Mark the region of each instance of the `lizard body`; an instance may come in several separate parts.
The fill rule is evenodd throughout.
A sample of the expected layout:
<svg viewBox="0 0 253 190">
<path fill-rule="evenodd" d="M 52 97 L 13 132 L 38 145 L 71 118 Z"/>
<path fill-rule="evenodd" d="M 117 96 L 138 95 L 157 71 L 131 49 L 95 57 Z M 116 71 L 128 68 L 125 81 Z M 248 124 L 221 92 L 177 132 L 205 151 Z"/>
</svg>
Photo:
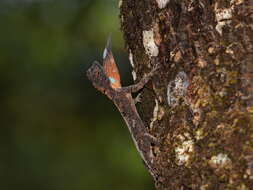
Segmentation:
<svg viewBox="0 0 253 190">
<path fill-rule="evenodd" d="M 149 133 L 138 113 L 136 108 L 134 99 L 132 97 L 131 93 L 136 92 L 143 88 L 145 84 L 149 81 L 154 74 L 157 69 L 155 69 L 152 71 L 139 82 L 137 84 L 126 87 L 121 87 L 120 80 L 120 76 L 116 65 L 114 61 L 112 53 L 110 48 L 111 46 L 110 39 L 109 39 L 106 47 L 103 54 L 103 68 L 98 62 L 94 62 L 87 72 L 87 76 L 92 83 L 95 88 L 96 88 L 112 100 L 118 109 L 127 125 L 130 132 L 135 145 L 151 175 L 154 177 L 156 176 L 153 162 L 152 149 L 152 145 L 156 143 L 155 138 L 151 135 Z"/>
</svg>

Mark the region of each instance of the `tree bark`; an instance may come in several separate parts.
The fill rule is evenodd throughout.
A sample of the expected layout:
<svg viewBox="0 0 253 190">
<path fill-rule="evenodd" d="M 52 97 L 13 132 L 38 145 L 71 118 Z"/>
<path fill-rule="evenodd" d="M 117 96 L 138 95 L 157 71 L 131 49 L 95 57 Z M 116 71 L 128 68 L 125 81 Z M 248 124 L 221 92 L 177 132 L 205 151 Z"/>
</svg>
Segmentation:
<svg viewBox="0 0 253 190">
<path fill-rule="evenodd" d="M 138 111 L 151 134 L 159 139 L 160 144 L 154 146 L 153 151 L 155 165 L 159 177 L 155 181 L 157 189 L 179 190 L 190 189 L 210 190 L 215 189 L 253 189 L 253 38 L 253 0 L 246 0 L 121 0 L 120 5 L 120 15 L 121 25 L 133 70 L 133 76 L 136 83 L 151 70 L 154 64 L 161 64 L 163 69 L 147 86 L 140 94 L 141 101 L 138 105 Z"/>
</svg>

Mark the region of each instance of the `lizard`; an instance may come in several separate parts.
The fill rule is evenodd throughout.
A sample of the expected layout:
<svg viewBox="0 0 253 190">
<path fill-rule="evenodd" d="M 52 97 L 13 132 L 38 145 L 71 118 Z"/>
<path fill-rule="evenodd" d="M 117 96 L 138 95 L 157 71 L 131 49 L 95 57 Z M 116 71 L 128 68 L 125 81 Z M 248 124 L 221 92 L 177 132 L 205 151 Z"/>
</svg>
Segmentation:
<svg viewBox="0 0 253 190">
<path fill-rule="evenodd" d="M 87 71 L 87 77 L 92 83 L 95 88 L 104 94 L 110 99 L 114 102 L 124 120 L 127 125 L 135 145 L 150 174 L 156 179 L 156 174 L 154 165 L 153 161 L 152 146 L 158 143 L 157 139 L 149 133 L 142 120 L 139 115 L 135 105 L 135 101 L 132 96 L 132 93 L 137 92 L 142 89 L 145 85 L 154 75 L 157 71 L 159 67 L 156 67 L 136 84 L 125 87 L 121 87 L 120 75 L 112 53 L 111 46 L 111 37 L 109 37 L 105 48 L 103 54 L 103 67 L 98 61 L 94 61 L 90 68 Z"/>
</svg>

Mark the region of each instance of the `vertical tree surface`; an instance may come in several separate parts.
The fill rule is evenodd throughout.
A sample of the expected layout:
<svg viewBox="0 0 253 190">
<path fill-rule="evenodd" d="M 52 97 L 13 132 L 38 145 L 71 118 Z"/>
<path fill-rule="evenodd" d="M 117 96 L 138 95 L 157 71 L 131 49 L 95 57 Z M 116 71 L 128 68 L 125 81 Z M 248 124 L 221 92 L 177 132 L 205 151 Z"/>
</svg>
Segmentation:
<svg viewBox="0 0 253 190">
<path fill-rule="evenodd" d="M 133 77 L 136 83 L 151 70 L 154 64 L 161 64 L 162 68 L 159 74 L 155 75 L 145 88 L 141 92 L 140 96 L 141 102 L 137 104 L 139 112 L 147 128 L 153 136 L 157 137 L 160 143 L 154 146 L 152 151 L 158 176 L 155 180 L 157 189 L 179 190 L 186 189 L 239 189 L 248 190 L 253 189 L 253 46 L 253 0 L 121 0 L 119 4 L 121 25 L 133 70 Z"/>
</svg>

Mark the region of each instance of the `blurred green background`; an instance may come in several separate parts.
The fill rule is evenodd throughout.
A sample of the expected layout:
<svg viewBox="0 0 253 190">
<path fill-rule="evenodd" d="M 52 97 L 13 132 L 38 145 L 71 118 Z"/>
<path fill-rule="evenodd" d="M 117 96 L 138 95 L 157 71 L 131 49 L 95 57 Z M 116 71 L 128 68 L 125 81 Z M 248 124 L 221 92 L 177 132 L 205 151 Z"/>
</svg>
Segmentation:
<svg viewBox="0 0 253 190">
<path fill-rule="evenodd" d="M 85 76 L 85 71 L 95 59 L 101 61 L 103 49 L 108 35 L 112 33 L 114 55 L 120 66 L 123 84 L 127 85 L 132 83 L 130 67 L 120 29 L 118 4 L 117 0 L 0 0 L 0 104 L 1 108 L 0 145 L 0 189 L 7 190 L 97 190 L 117 189 L 122 190 L 153 189 L 152 180 L 148 175 L 132 142 L 123 120 L 111 101 L 95 90 Z"/>
</svg>

